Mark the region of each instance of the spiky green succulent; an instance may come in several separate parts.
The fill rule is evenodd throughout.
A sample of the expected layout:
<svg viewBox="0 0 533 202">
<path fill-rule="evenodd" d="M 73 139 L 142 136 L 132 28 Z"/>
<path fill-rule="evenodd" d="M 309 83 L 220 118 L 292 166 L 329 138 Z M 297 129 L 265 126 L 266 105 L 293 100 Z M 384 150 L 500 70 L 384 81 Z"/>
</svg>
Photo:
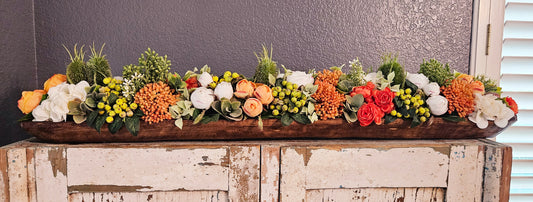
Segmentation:
<svg viewBox="0 0 533 202">
<path fill-rule="evenodd" d="M 87 80 L 91 85 L 94 84 L 104 85 L 103 83 L 103 79 L 107 77 L 111 77 L 113 75 L 112 74 L 108 61 L 102 53 L 105 43 L 102 45 L 99 51 L 97 51 L 93 42 L 93 46 L 90 46 L 91 54 L 90 58 L 87 62 L 87 67 L 88 71 L 86 75 L 87 76 Z"/>
<path fill-rule="evenodd" d="M 277 63 L 276 62 L 272 60 L 272 46 L 270 49 L 270 55 L 268 49 L 263 44 L 262 49 L 263 47 L 263 52 L 258 55 L 256 52 L 255 54 L 258 60 L 258 65 L 257 65 L 255 73 L 253 77 L 253 81 L 256 82 L 265 84 L 269 84 L 269 74 L 273 75 L 275 79 L 277 76 L 279 71 L 277 67 Z"/>
<path fill-rule="evenodd" d="M 67 67 L 66 71 L 67 81 L 71 84 L 76 84 L 80 82 L 81 81 L 86 80 L 86 76 L 87 68 L 85 61 L 84 63 L 84 58 L 85 52 L 83 52 L 83 47 L 85 46 L 81 46 L 79 50 L 77 48 L 77 44 L 75 44 L 73 50 L 74 55 L 70 52 L 68 48 L 64 45 L 63 46 L 69 55 L 70 57 L 71 62 Z"/>
<path fill-rule="evenodd" d="M 398 85 L 403 86 L 404 83 L 406 78 L 406 74 L 404 69 L 400 63 L 399 64 L 397 55 L 387 54 L 382 57 L 383 62 L 381 66 L 377 70 L 380 71 L 385 75 L 389 75 L 389 73 L 394 72 L 395 74 L 393 81 L 391 85 Z"/>
</svg>

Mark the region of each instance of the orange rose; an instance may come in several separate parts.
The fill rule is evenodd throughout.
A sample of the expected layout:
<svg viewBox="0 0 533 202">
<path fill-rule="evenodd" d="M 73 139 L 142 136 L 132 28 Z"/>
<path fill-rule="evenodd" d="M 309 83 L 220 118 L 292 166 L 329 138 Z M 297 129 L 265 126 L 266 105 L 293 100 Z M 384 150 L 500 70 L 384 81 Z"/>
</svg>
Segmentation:
<svg viewBox="0 0 533 202">
<path fill-rule="evenodd" d="M 252 82 L 245 79 L 243 79 L 239 81 L 236 86 L 236 91 L 234 94 L 236 97 L 241 98 L 251 97 L 253 95 L 255 87 L 256 87 L 255 83 Z"/>
<path fill-rule="evenodd" d="M 457 79 L 467 81 L 465 82 L 469 83 L 473 81 L 473 76 L 466 74 L 460 74 L 457 78 Z"/>
<path fill-rule="evenodd" d="M 480 81 L 473 81 L 475 82 L 471 83 L 471 87 L 473 91 L 473 93 L 480 93 L 482 95 L 486 94 L 485 93 L 485 91 L 483 83 Z"/>
<path fill-rule="evenodd" d="M 58 85 L 66 81 L 67 79 L 66 75 L 60 74 L 55 74 L 47 80 L 44 84 L 44 91 L 47 92 L 48 92 L 49 89 Z"/>
<path fill-rule="evenodd" d="M 271 88 L 265 85 L 261 85 L 256 88 L 253 94 L 256 98 L 260 100 L 262 104 L 266 105 L 270 104 L 273 100 L 274 99 L 273 97 Z"/>
<path fill-rule="evenodd" d="M 43 95 L 47 93 L 43 90 L 35 90 L 33 91 L 24 91 L 22 92 L 22 96 L 18 101 L 18 108 L 25 114 L 27 114 L 31 112 L 39 105 Z"/>
<path fill-rule="evenodd" d="M 260 100 L 255 98 L 248 98 L 244 104 L 243 109 L 243 110 L 245 113 L 247 115 L 251 117 L 255 117 L 259 115 L 263 110 L 263 106 Z"/>
</svg>

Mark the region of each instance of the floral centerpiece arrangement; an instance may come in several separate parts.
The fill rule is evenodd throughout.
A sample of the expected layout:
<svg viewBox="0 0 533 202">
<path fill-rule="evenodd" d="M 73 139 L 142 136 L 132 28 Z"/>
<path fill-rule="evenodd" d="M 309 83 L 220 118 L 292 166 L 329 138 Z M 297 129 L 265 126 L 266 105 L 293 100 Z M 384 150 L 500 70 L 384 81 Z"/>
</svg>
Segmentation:
<svg viewBox="0 0 533 202">
<path fill-rule="evenodd" d="M 74 46 L 73 54 L 66 48 L 71 60 L 64 74 L 55 74 L 45 82 L 43 90 L 24 91 L 17 107 L 26 115 L 20 120 L 38 122 L 49 121 L 56 122 L 73 121 L 78 124 L 86 124 L 100 132 L 102 127 L 107 127 L 112 134 L 124 127 L 135 136 L 142 130 L 140 122 L 156 125 L 165 120 L 174 120 L 175 130 L 180 130 L 189 125 L 210 123 L 224 119 L 231 122 L 237 122 L 249 119 L 257 119 L 258 131 L 263 130 L 263 119 L 278 119 L 283 126 L 290 128 L 292 124 L 320 124 L 321 120 L 344 119 L 344 124 L 358 124 L 360 128 L 391 123 L 399 119 L 409 122 L 412 129 L 436 117 L 451 121 L 470 121 L 482 129 L 489 126 L 489 120 L 503 129 L 518 112 L 517 104 L 511 97 L 500 97 L 500 89 L 494 81 L 482 75 L 474 76 L 452 71 L 448 64 L 442 64 L 434 59 L 424 60 L 416 73 L 406 72 L 395 55 L 386 55 L 376 72 L 366 72 L 358 59 L 350 61 L 347 69 L 342 65 L 318 71 L 312 70 L 305 72 L 291 70 L 273 60 L 272 51 L 265 47 L 256 57 L 258 62 L 255 73 L 251 78 L 236 72 L 227 71 L 220 75 L 214 75 L 207 64 L 200 69 L 195 68 L 181 75 L 170 71 L 171 61 L 165 56 L 160 55 L 150 48 L 142 54 L 137 64 L 124 65 L 122 75 L 113 77 L 107 60 L 102 53 L 103 45 L 98 52 L 93 43 L 90 58 L 85 62 L 83 47 Z"/>
</svg>

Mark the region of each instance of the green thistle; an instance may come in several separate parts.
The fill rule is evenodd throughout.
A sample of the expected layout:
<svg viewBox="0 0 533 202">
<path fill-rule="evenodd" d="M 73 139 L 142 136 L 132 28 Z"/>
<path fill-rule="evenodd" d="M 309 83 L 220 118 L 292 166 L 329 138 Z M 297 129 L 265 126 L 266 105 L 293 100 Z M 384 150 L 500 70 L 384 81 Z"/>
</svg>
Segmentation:
<svg viewBox="0 0 533 202">
<path fill-rule="evenodd" d="M 71 53 L 65 45 L 63 45 L 63 46 L 68 53 L 70 57 L 71 62 L 67 67 L 66 71 L 67 81 L 71 84 L 76 84 L 80 82 L 81 81 L 86 80 L 86 74 L 87 70 L 86 65 L 84 61 L 84 57 L 83 46 L 78 50 L 77 48 L 77 44 L 74 45 L 73 56 Z"/>
<path fill-rule="evenodd" d="M 87 74 L 87 80 L 91 85 L 95 83 L 100 85 L 104 85 L 103 83 L 103 79 L 107 77 L 111 77 L 112 75 L 110 67 L 108 62 L 104 55 L 102 55 L 102 52 L 105 45 L 105 42 L 100 48 L 99 52 L 97 52 L 93 42 L 93 46 L 90 46 L 91 52 L 92 54 L 87 62 L 88 71 Z"/>
<path fill-rule="evenodd" d="M 264 45 L 262 46 L 263 50 L 262 54 L 259 55 L 258 56 L 256 52 L 255 54 L 258 60 L 258 65 L 257 65 L 255 74 L 253 77 L 253 81 L 256 82 L 266 84 L 270 83 L 269 82 L 269 74 L 274 75 L 272 76 L 277 77 L 279 71 L 277 67 L 276 61 L 272 61 L 272 46 L 270 49 L 270 55 L 268 50 Z"/>
</svg>

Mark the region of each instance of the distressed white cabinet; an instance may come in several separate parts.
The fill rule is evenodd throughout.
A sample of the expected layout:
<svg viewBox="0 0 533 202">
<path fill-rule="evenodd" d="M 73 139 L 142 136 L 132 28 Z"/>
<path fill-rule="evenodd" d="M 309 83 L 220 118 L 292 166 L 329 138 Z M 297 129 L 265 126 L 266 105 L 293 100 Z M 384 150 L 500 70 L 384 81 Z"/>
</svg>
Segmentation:
<svg viewBox="0 0 533 202">
<path fill-rule="evenodd" d="M 84 144 L 72 145 L 39 143 L 27 140 L 0 148 L 0 200 L 5 201 L 217 201 L 503 201 L 508 200 L 511 154 L 510 147 L 487 140 L 436 140 L 398 141 L 342 140 L 289 141 L 177 142 L 136 143 Z"/>
</svg>

